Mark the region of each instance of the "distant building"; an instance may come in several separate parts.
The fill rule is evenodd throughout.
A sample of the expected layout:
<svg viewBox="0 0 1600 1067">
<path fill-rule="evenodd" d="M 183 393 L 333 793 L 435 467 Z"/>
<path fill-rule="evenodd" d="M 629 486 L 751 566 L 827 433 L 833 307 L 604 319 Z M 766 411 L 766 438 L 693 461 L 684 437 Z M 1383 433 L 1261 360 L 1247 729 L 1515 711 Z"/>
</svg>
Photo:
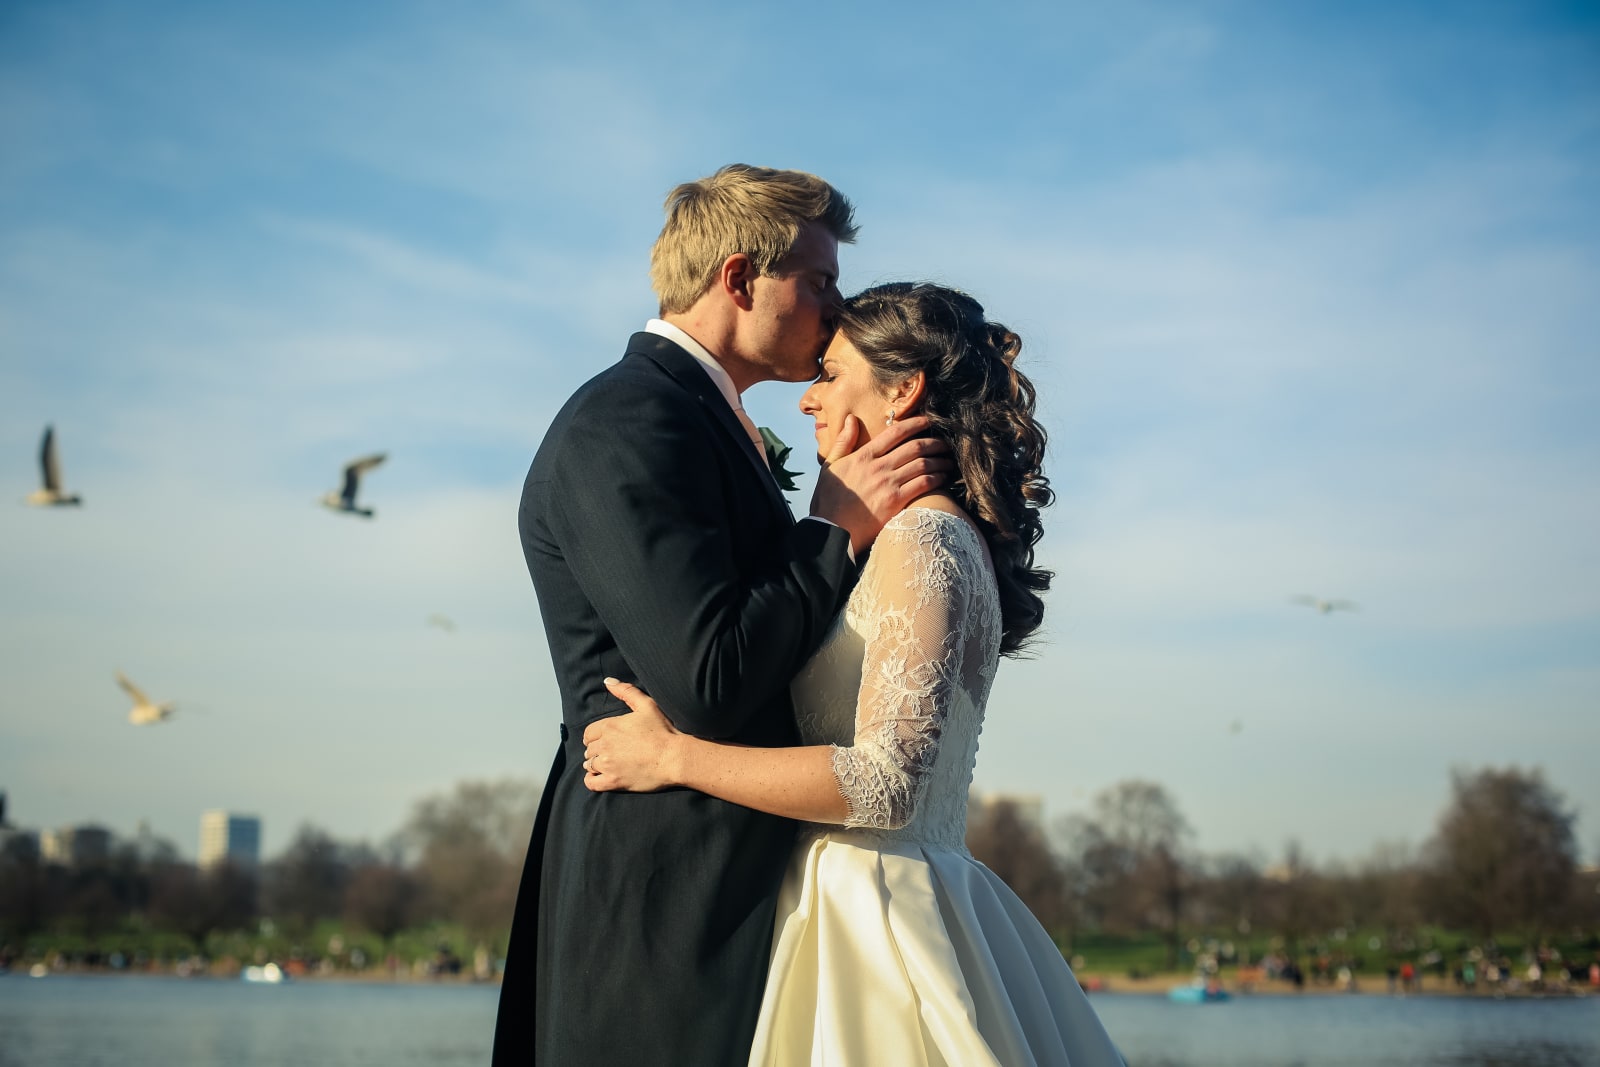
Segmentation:
<svg viewBox="0 0 1600 1067">
<path fill-rule="evenodd" d="M 81 867 L 106 862 L 110 855 L 113 839 L 110 831 L 102 827 L 87 824 L 41 832 L 39 839 L 39 852 L 44 861 L 71 867 Z"/>
<path fill-rule="evenodd" d="M 37 860 L 41 852 L 38 832 L 7 825 L 0 828 L 0 860 L 11 860 L 21 862 Z"/>
<path fill-rule="evenodd" d="M 6 821 L 6 794 L 0 790 L 0 860 L 27 861 L 37 859 L 39 854 L 39 843 L 37 833 L 19 828 Z"/>
<path fill-rule="evenodd" d="M 179 858 L 177 850 L 171 842 L 154 834 L 146 820 L 139 820 L 134 838 L 129 843 L 138 862 L 144 865 L 167 864 L 177 862 Z"/>
<path fill-rule="evenodd" d="M 261 823 L 259 817 L 233 814 L 222 810 L 204 812 L 201 817 L 198 862 L 200 867 L 209 867 L 224 861 L 243 867 L 254 867 L 259 863 Z"/>
</svg>

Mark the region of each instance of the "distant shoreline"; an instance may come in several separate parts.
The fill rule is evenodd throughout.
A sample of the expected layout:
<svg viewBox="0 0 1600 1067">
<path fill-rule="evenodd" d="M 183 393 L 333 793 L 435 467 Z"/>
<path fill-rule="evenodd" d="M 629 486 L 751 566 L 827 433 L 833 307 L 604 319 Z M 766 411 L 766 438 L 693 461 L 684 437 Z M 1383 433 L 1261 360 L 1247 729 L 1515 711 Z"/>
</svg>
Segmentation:
<svg viewBox="0 0 1600 1067">
<path fill-rule="evenodd" d="M 1232 998 L 1279 997 L 1331 998 L 1380 996 L 1401 999 L 1412 997 L 1496 1000 L 1511 999 L 1580 999 L 1600 995 L 1600 990 L 1586 985 L 1567 985 L 1533 989 L 1524 983 L 1514 988 L 1487 988 L 1481 984 L 1470 991 L 1434 976 L 1407 992 L 1390 992 L 1385 977 L 1361 976 L 1351 990 L 1310 983 L 1299 989 L 1283 981 L 1261 982 L 1244 989 L 1224 975 L 1221 986 Z M 345 971 L 287 976 L 282 984 L 353 983 L 384 985 L 499 986 L 500 975 L 481 979 L 471 974 L 416 975 L 404 972 L 390 973 L 381 970 Z M 1171 972 L 1131 978 L 1124 974 L 1083 971 L 1076 976 L 1090 996 L 1165 996 L 1170 989 L 1191 984 L 1192 975 L 1186 972 Z M 159 970 L 70 967 L 51 970 L 42 977 L 148 977 L 178 981 L 243 982 L 242 970 L 216 969 L 201 973 L 184 974 L 170 969 Z M 31 977 L 28 970 L 14 968 L 0 974 L 20 978 Z"/>
<path fill-rule="evenodd" d="M 1362 975 L 1357 977 L 1352 989 L 1341 989 L 1333 985 L 1308 982 L 1301 988 L 1280 980 L 1259 982 L 1244 988 L 1225 972 L 1221 977 L 1221 988 L 1233 997 L 1281 996 L 1322 997 L 1378 996 L 1400 998 L 1414 997 L 1480 999 L 1579 999 L 1600 994 L 1600 990 L 1586 985 L 1549 986 L 1536 990 L 1523 983 L 1513 988 L 1490 988 L 1481 982 L 1473 989 L 1461 988 L 1449 980 L 1431 976 L 1415 985 L 1412 990 L 1403 992 L 1397 987 L 1391 994 L 1385 976 Z M 1193 976 L 1191 972 L 1171 972 L 1131 978 L 1126 975 L 1085 970 L 1076 974 L 1080 983 L 1091 996 L 1112 995 L 1164 995 L 1172 988 L 1191 984 Z"/>
</svg>

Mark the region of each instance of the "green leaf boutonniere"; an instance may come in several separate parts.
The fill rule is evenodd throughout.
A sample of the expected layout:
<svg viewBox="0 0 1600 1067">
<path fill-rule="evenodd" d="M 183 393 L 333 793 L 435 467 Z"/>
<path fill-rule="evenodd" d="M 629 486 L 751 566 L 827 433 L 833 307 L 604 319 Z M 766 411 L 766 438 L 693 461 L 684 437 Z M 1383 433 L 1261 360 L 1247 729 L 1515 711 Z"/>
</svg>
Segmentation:
<svg viewBox="0 0 1600 1067">
<path fill-rule="evenodd" d="M 769 468 L 780 489 L 786 492 L 796 491 L 797 486 L 794 479 L 801 473 L 788 470 L 783 466 L 792 449 L 787 445 L 768 427 L 758 427 L 758 431 L 762 439 Z"/>
</svg>

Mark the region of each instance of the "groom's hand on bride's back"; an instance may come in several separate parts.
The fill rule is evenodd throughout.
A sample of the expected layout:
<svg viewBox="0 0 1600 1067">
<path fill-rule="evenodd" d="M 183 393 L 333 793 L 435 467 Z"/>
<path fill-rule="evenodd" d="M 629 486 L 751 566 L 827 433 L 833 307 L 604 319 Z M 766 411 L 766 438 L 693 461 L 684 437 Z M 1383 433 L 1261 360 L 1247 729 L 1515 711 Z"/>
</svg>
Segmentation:
<svg viewBox="0 0 1600 1067">
<path fill-rule="evenodd" d="M 824 459 L 812 501 L 811 514 L 835 523 L 849 533 L 853 551 L 858 555 L 868 548 L 887 521 L 913 501 L 945 484 L 955 465 L 947 443 L 928 434 L 929 420 L 924 416 L 913 416 L 892 424 L 860 447 L 856 445 L 864 436 L 860 422 L 854 415 L 847 417 L 830 453 Z"/>
</svg>

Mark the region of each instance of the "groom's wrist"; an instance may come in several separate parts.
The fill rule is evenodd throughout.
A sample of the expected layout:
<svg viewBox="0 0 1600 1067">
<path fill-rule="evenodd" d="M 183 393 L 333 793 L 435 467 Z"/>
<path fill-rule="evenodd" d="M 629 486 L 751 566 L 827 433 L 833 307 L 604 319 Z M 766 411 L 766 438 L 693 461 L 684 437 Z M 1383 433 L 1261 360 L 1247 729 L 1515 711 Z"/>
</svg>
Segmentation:
<svg viewBox="0 0 1600 1067">
<path fill-rule="evenodd" d="M 809 520 L 814 520 L 844 531 L 847 536 L 846 550 L 850 561 L 853 565 L 856 560 L 856 550 L 850 539 L 850 531 L 838 523 L 820 515 L 813 514 L 805 517 Z"/>
</svg>

